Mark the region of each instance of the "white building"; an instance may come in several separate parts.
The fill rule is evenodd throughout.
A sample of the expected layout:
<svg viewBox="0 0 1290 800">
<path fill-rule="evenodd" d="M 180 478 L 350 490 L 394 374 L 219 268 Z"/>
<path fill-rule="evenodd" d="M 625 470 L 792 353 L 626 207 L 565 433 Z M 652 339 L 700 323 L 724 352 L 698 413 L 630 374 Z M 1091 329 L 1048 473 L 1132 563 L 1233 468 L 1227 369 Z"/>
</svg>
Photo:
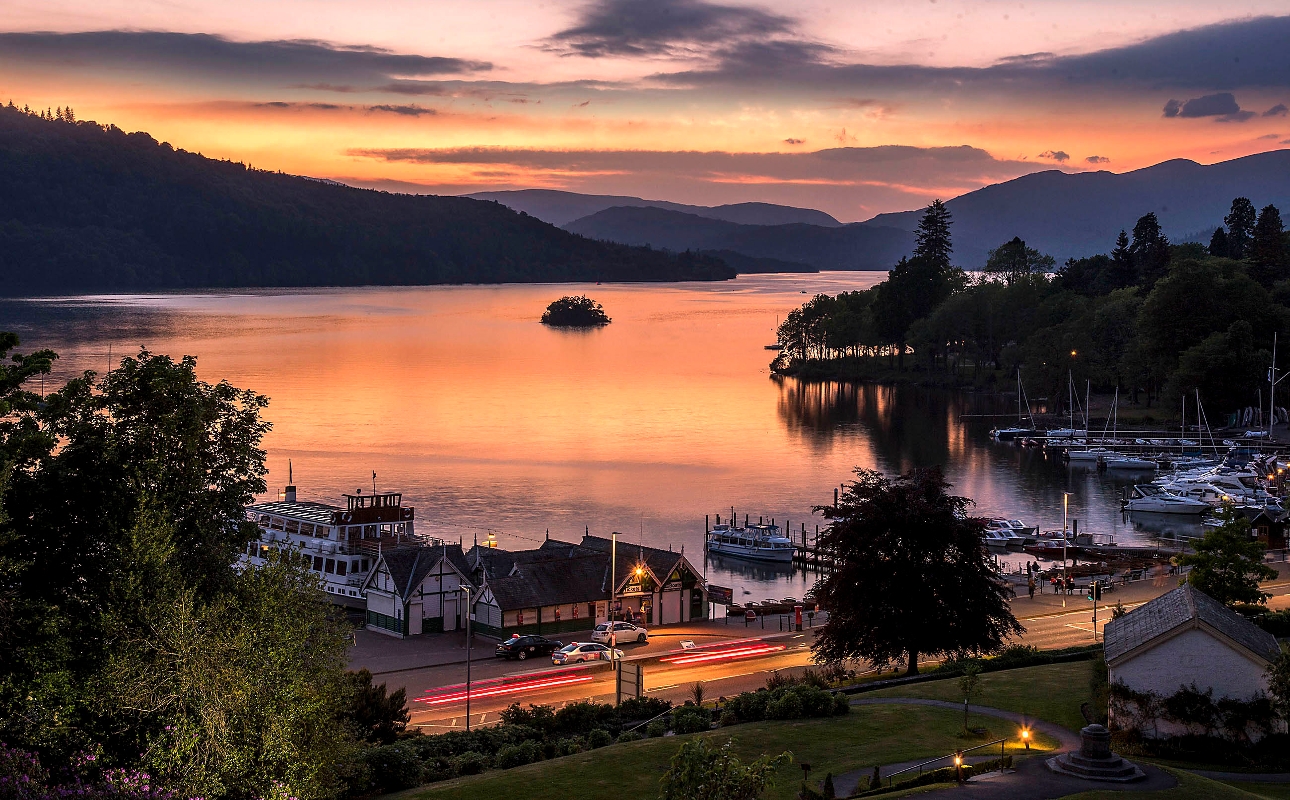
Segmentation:
<svg viewBox="0 0 1290 800">
<path fill-rule="evenodd" d="M 1252 700 L 1266 694 L 1268 687 L 1267 669 L 1281 652 L 1276 637 L 1189 585 L 1181 586 L 1106 624 L 1104 636 L 1108 676 L 1113 687 L 1119 683 L 1132 692 L 1166 698 L 1192 685 L 1202 692 L 1212 690 L 1212 699 Z M 1188 733 L 1187 727 L 1136 706 L 1121 707 L 1124 718 L 1117 721 L 1113 688 L 1112 723 L 1124 727 L 1137 727 L 1147 736 L 1170 736 Z M 1145 712 L 1151 719 L 1140 719 Z"/>
<path fill-rule="evenodd" d="M 240 559 L 242 565 L 261 566 L 271 549 L 294 554 L 307 559 L 332 601 L 354 608 L 366 608 L 362 588 L 382 549 L 416 542 L 425 543 L 436 541 L 419 539 L 414 532 L 414 508 L 402 506 L 400 493 L 345 495 L 345 507 L 298 500 L 295 485 L 286 487 L 283 500 L 257 504 L 247 508 L 247 519 L 259 525 L 260 538 L 250 543 Z"/>
<path fill-rule="evenodd" d="M 427 633 L 459 630 L 465 626 L 467 594 L 462 588 L 469 588 L 473 597 L 476 589 L 468 577 L 469 571 L 460 544 L 434 544 L 384 548 L 361 587 L 366 599 L 367 629 L 404 638 Z"/>
</svg>

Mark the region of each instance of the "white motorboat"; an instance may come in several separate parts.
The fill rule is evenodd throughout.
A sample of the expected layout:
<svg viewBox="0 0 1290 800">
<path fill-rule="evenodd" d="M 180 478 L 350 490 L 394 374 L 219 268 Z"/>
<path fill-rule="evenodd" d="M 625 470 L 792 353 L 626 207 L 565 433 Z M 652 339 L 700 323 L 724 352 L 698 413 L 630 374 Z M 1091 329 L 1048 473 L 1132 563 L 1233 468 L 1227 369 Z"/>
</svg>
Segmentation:
<svg viewBox="0 0 1290 800">
<path fill-rule="evenodd" d="M 982 535 L 982 539 L 987 546 L 1010 548 L 1019 548 L 1032 539 L 1037 531 L 1037 527 L 1028 527 L 1019 520 L 1011 520 L 1000 518 L 989 519 L 985 524 Z"/>
<path fill-rule="evenodd" d="M 1105 464 L 1108 469 L 1129 470 L 1154 470 L 1158 469 L 1158 464 L 1154 461 L 1142 458 L 1122 455 L 1105 458 Z"/>
<path fill-rule="evenodd" d="M 1119 457 L 1119 454 L 1105 448 L 1096 447 L 1080 450 L 1068 450 L 1066 454 L 1067 460 L 1072 463 L 1083 463 L 1094 464 L 1103 458 Z"/>
<path fill-rule="evenodd" d="M 1129 511 L 1154 513 L 1173 514 L 1198 515 L 1210 509 L 1209 504 L 1197 499 L 1171 494 L 1159 486 L 1145 484 L 1135 486 L 1133 491 L 1134 495 L 1126 504 Z"/>
<path fill-rule="evenodd" d="M 709 552 L 721 555 L 759 561 L 766 561 L 780 563 L 791 563 L 795 552 L 795 546 L 789 538 L 781 534 L 779 526 L 772 524 L 750 524 L 742 528 L 733 527 L 728 524 L 721 523 L 714 526 L 708 537 L 707 545 Z"/>
</svg>

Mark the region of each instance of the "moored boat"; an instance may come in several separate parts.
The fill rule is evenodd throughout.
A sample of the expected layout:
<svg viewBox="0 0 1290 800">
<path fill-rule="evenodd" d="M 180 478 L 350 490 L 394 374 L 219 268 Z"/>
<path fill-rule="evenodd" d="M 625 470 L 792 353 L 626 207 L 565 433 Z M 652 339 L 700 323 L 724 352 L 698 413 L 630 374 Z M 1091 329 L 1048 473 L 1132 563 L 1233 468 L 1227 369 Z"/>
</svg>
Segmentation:
<svg viewBox="0 0 1290 800">
<path fill-rule="evenodd" d="M 742 528 L 719 522 L 707 536 L 707 547 L 710 553 L 751 560 L 784 563 L 791 563 L 795 552 L 795 546 L 789 538 L 781 534 L 779 525 L 759 523 L 749 524 Z"/>
</svg>

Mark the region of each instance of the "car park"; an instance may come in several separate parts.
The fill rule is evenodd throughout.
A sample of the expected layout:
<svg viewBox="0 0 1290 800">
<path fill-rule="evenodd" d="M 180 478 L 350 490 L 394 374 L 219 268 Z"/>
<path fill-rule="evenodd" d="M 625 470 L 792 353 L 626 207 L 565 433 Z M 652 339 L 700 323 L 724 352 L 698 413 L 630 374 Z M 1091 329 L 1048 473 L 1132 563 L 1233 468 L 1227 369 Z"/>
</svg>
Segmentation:
<svg viewBox="0 0 1290 800">
<path fill-rule="evenodd" d="M 606 644 L 610 641 L 610 627 L 612 623 L 615 643 L 619 644 L 629 642 L 635 642 L 643 644 L 648 641 L 648 630 L 632 623 L 623 621 L 616 621 L 611 623 L 602 623 L 596 626 L 592 635 L 592 640 L 599 643 Z"/>
<path fill-rule="evenodd" d="M 564 643 L 536 635 L 513 635 L 498 645 L 495 654 L 497 658 L 525 660 L 530 657 L 548 655 L 564 647 Z"/>
<path fill-rule="evenodd" d="M 623 658 L 622 650 L 615 650 L 611 652 L 610 648 L 600 643 L 582 643 L 574 642 L 559 649 L 551 654 L 552 663 L 556 665 L 563 665 L 593 661 L 604 661 Z"/>
</svg>

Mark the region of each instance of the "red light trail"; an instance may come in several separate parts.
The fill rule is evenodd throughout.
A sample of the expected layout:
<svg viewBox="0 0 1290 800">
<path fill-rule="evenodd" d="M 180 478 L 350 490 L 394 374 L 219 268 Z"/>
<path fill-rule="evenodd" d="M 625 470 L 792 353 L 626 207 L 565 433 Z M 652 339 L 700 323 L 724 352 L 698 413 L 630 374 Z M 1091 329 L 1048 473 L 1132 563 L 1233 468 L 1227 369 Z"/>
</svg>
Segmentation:
<svg viewBox="0 0 1290 800">
<path fill-rule="evenodd" d="M 759 644 L 713 651 L 697 653 L 689 653 L 661 658 L 660 661 L 676 665 L 683 665 L 713 662 L 765 654 L 785 650 L 787 645 Z"/>
<path fill-rule="evenodd" d="M 472 700 L 530 691 L 542 690 L 592 681 L 593 677 L 589 674 L 560 673 L 560 674 L 498 685 L 500 678 L 482 682 L 480 687 L 472 685 L 470 696 Z M 439 690 L 439 694 L 427 695 L 415 701 L 434 706 L 464 701 L 467 695 L 464 684 Z"/>
</svg>

